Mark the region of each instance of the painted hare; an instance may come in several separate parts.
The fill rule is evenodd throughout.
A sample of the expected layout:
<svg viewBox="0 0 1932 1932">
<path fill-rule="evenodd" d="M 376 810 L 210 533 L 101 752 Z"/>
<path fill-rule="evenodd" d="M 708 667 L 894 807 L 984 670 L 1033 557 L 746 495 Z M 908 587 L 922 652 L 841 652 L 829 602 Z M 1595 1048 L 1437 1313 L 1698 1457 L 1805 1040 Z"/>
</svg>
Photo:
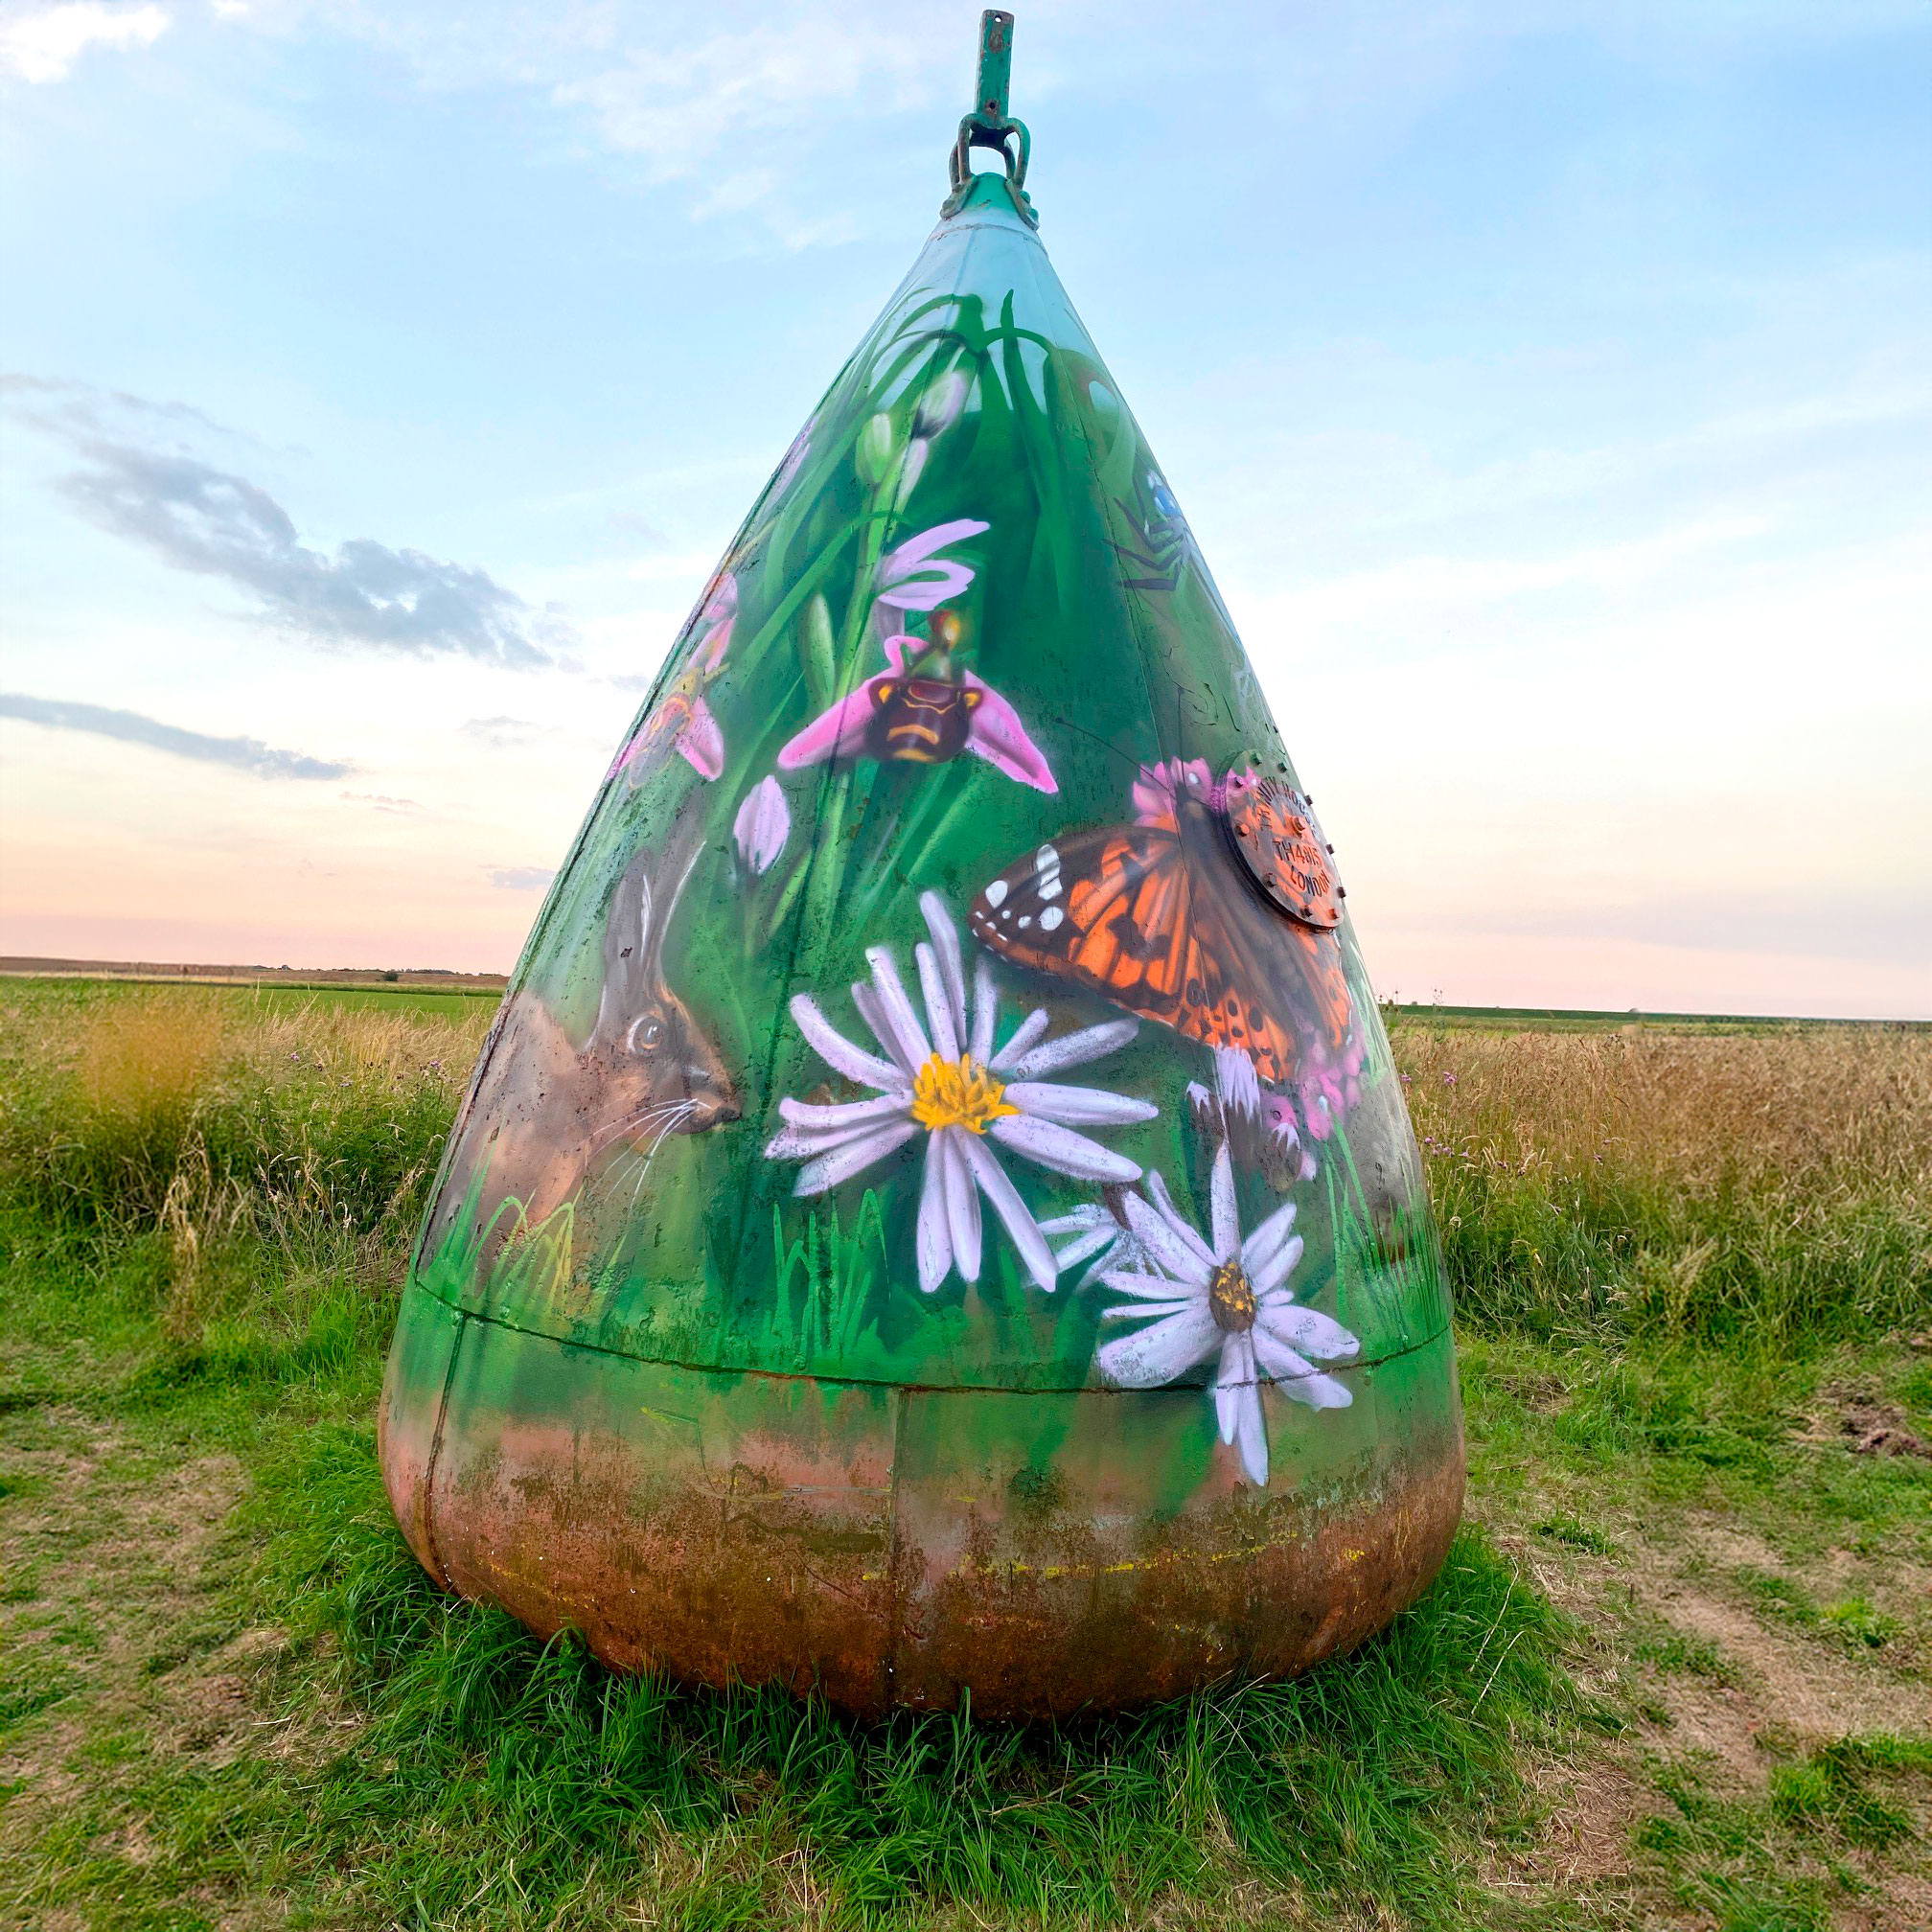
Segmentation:
<svg viewBox="0 0 1932 1932">
<path fill-rule="evenodd" d="M 716 1048 L 662 975 L 665 933 L 699 853 L 695 847 L 674 859 L 639 852 L 613 887 L 604 936 L 604 983 L 595 1025 L 581 1046 L 571 1039 L 542 1000 L 526 988 L 509 1000 L 491 1042 L 462 1130 L 466 1144 L 452 1165 L 438 1221 L 457 1214 L 479 1167 L 487 1171 L 479 1206 L 482 1225 L 496 1217 L 497 1239 L 514 1233 L 515 1216 L 496 1212 L 506 1202 L 521 1203 L 524 1223 L 533 1227 L 578 1194 L 586 1179 L 621 1150 L 637 1149 L 647 1159 L 666 1135 L 698 1133 L 739 1116 L 738 1095 Z"/>
</svg>

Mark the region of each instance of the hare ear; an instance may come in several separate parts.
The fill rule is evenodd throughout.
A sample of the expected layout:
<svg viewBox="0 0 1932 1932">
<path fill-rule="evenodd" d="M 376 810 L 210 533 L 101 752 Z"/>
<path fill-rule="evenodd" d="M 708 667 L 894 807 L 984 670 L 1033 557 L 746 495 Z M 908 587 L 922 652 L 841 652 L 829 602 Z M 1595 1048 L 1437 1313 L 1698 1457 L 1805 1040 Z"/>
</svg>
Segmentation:
<svg viewBox="0 0 1932 1932">
<path fill-rule="evenodd" d="M 701 842 L 694 842 L 682 859 L 660 913 L 646 937 L 646 962 L 653 982 L 661 978 L 660 965 L 665 934 L 702 848 Z"/>
<path fill-rule="evenodd" d="M 649 876 L 650 855 L 639 852 L 619 878 L 612 892 L 604 937 L 605 977 L 597 1030 L 604 1031 L 607 1021 L 614 1024 L 634 1010 L 647 979 L 647 959 L 653 924 L 653 895 Z"/>
</svg>

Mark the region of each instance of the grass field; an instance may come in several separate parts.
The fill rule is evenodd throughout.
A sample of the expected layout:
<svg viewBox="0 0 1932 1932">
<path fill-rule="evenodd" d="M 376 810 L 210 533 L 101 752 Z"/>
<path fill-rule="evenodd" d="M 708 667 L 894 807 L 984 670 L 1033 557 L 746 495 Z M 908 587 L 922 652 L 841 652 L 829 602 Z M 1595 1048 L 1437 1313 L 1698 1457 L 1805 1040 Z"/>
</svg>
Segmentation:
<svg viewBox="0 0 1932 1932">
<path fill-rule="evenodd" d="M 1394 1028 L 1456 1282 L 1472 1460 L 1468 1524 L 1438 1586 L 1384 1638 L 1288 1687 L 1239 1686 L 1125 1718 L 1026 1731 L 942 1718 L 860 1729 L 778 1694 L 696 1695 L 609 1677 L 566 1642 L 541 1648 L 500 1616 L 441 1598 L 402 1552 L 374 1472 L 372 1416 L 403 1254 L 491 1002 L 461 996 L 306 994 L 7 979 L 0 1002 L 0 1924 L 60 1927 L 1040 1926 L 1926 1928 L 1932 1909 L 1932 1033 L 1872 1027 L 1587 1024 L 1407 1014 Z"/>
</svg>

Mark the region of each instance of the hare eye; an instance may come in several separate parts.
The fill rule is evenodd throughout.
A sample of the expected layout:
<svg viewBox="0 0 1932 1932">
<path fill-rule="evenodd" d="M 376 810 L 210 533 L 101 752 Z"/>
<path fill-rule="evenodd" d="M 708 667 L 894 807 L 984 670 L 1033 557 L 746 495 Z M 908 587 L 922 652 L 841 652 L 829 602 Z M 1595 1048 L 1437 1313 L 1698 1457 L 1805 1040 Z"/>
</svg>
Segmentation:
<svg viewBox="0 0 1932 1932">
<path fill-rule="evenodd" d="M 633 1033 L 633 1045 L 638 1050 L 653 1051 L 660 1045 L 664 1036 L 664 1026 L 660 1021 L 654 1019 L 642 1023 Z"/>
</svg>

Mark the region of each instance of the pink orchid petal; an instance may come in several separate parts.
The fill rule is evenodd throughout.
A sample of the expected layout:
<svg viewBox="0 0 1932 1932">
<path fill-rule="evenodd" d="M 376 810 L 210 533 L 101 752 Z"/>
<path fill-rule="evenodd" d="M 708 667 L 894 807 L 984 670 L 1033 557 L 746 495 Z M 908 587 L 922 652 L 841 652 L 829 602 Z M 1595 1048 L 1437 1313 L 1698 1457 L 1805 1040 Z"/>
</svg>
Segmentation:
<svg viewBox="0 0 1932 1932">
<path fill-rule="evenodd" d="M 694 660 L 699 669 L 707 675 L 714 673 L 721 663 L 729 646 L 735 619 L 729 615 L 715 625 L 694 653 Z"/>
<path fill-rule="evenodd" d="M 929 610 L 969 586 L 976 574 L 971 566 L 932 554 L 949 543 L 979 534 L 991 526 L 979 519 L 962 518 L 936 525 L 903 542 L 886 556 L 878 565 L 876 602 L 897 608 Z"/>
<path fill-rule="evenodd" d="M 692 701 L 691 716 L 678 737 L 677 749 L 706 781 L 718 779 L 724 768 L 724 747 L 722 731 L 704 700 L 699 696 Z"/>
<path fill-rule="evenodd" d="M 951 560 L 937 559 L 924 566 L 925 573 L 879 591 L 876 598 L 877 603 L 904 610 L 929 610 L 967 588 L 975 575 L 974 569 Z"/>
<path fill-rule="evenodd" d="M 1048 795 L 1057 793 L 1057 783 L 1046 759 L 1029 737 L 1011 704 L 976 675 L 964 673 L 965 685 L 980 694 L 980 701 L 973 715 L 968 741 L 969 748 L 1010 777 Z"/>
<path fill-rule="evenodd" d="M 734 820 L 733 835 L 742 863 L 761 877 L 781 855 L 791 831 L 790 809 L 775 779 L 768 774 L 743 800 Z"/>
<path fill-rule="evenodd" d="M 666 716 L 665 707 L 660 705 L 646 718 L 621 748 L 606 775 L 608 780 L 614 777 L 655 748 L 661 738 Z"/>
<path fill-rule="evenodd" d="M 959 518 L 932 526 L 899 544 L 883 559 L 877 570 L 881 584 L 890 584 L 901 580 L 913 569 L 926 563 L 932 553 L 954 541 L 983 533 L 991 526 L 980 519 Z"/>
<path fill-rule="evenodd" d="M 776 757 L 778 768 L 792 770 L 835 757 L 852 757 L 862 745 L 866 725 L 874 708 L 872 689 L 886 674 L 881 674 L 837 702 L 786 744 Z"/>
</svg>

